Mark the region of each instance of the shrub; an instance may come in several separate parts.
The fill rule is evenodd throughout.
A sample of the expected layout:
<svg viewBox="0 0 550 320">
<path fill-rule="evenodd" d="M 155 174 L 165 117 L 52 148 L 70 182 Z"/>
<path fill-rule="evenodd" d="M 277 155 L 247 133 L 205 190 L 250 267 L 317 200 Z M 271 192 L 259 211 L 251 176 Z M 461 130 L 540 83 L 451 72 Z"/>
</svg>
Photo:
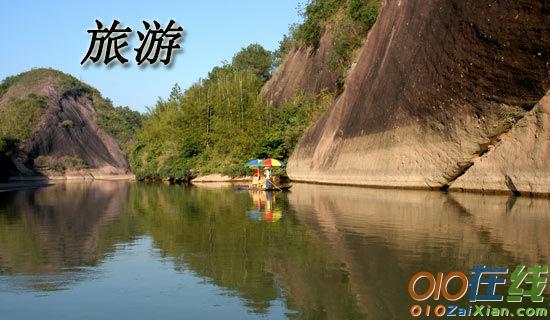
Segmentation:
<svg viewBox="0 0 550 320">
<path fill-rule="evenodd" d="M 349 66 L 353 51 L 360 47 L 362 40 L 374 24 L 377 18 L 380 5 L 378 0 L 313 0 L 305 6 L 302 12 L 304 19 L 303 24 L 291 26 L 288 39 L 284 38 L 276 52 L 276 58 L 279 64 L 283 59 L 284 55 L 294 48 L 301 46 L 317 46 L 322 35 L 329 26 L 333 37 L 332 50 L 329 56 L 329 65 L 333 70 L 343 74 Z"/>
<path fill-rule="evenodd" d="M 525 111 L 523 108 L 502 103 L 498 105 L 498 115 L 503 123 L 505 129 L 510 129 L 525 115 Z"/>
<path fill-rule="evenodd" d="M 334 100 L 334 95 L 327 92 L 322 92 L 318 97 L 305 95 L 297 96 L 287 102 L 279 108 L 272 108 L 272 115 L 274 119 L 274 123 L 269 129 L 259 142 L 259 150 L 255 158 L 269 158 L 269 157 L 282 159 L 286 162 L 306 130 L 308 128 L 319 119 L 322 114 Z"/>
<path fill-rule="evenodd" d="M 59 158 L 48 156 L 38 156 L 34 161 L 35 166 L 40 168 L 57 172 L 62 173 L 66 172 L 67 170 L 74 171 L 80 170 L 84 169 L 88 167 L 85 162 L 81 159 L 77 157 L 73 156 L 64 156 Z"/>
<path fill-rule="evenodd" d="M 15 155 L 19 149 L 19 140 L 8 137 L 2 136 L 0 134 L 0 156 L 11 157 Z"/>
<path fill-rule="evenodd" d="M 67 129 L 69 129 L 73 127 L 74 127 L 74 125 L 73 121 L 69 120 L 65 120 L 60 123 L 59 122 L 59 127 Z"/>
<path fill-rule="evenodd" d="M 46 108 L 47 103 L 45 96 L 38 96 L 34 94 L 30 94 L 25 98 L 11 98 L 0 112 L 0 135 L 13 138 L 22 141 L 30 138 Z"/>
</svg>

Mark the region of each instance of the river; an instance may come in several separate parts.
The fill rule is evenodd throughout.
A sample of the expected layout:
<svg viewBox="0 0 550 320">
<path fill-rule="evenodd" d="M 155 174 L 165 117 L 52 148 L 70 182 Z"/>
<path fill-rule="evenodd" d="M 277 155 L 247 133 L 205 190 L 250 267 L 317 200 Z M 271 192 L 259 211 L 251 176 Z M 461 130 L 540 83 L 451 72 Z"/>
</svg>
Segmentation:
<svg viewBox="0 0 550 320">
<path fill-rule="evenodd" d="M 74 182 L 36 189 L 0 193 L 0 314 L 2 319 L 359 319 L 410 319 L 409 308 L 415 303 L 408 294 L 407 287 L 411 276 L 419 271 L 438 272 L 462 271 L 466 274 L 476 265 L 513 268 L 517 265 L 547 264 L 550 256 L 550 199 L 426 191 L 412 191 L 295 184 L 289 193 L 266 194 L 239 190 L 231 186 L 212 184 L 196 187 L 120 182 Z M 550 296 L 547 288 L 543 295 L 547 299 L 541 305 L 547 307 Z"/>
</svg>

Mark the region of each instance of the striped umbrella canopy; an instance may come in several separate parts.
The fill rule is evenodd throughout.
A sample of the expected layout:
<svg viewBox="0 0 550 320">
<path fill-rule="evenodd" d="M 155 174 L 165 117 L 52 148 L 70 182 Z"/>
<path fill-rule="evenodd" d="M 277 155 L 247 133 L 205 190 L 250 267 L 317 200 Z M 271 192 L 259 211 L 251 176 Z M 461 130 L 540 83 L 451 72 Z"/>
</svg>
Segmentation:
<svg viewBox="0 0 550 320">
<path fill-rule="evenodd" d="M 261 159 L 254 159 L 245 163 L 245 166 L 248 167 L 259 167 L 263 166 L 260 164 L 265 160 Z"/>
<path fill-rule="evenodd" d="M 282 161 L 275 159 L 269 158 L 260 163 L 262 167 L 284 167 L 285 165 Z"/>
</svg>

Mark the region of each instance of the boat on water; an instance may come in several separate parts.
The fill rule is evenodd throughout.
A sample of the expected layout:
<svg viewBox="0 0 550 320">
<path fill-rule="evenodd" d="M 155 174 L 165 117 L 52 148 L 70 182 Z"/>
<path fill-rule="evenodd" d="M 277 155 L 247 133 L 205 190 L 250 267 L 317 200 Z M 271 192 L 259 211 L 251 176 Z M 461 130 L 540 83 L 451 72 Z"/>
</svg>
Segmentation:
<svg viewBox="0 0 550 320">
<path fill-rule="evenodd" d="M 279 174 L 272 174 L 272 167 L 277 167 L 281 168 L 285 166 L 284 162 L 276 159 L 268 158 L 270 159 L 254 159 L 247 162 L 245 165 L 246 166 L 254 169 L 253 178 L 248 190 L 273 191 L 285 191 L 290 189 L 292 185 L 287 183 L 283 184 Z"/>
<path fill-rule="evenodd" d="M 270 188 L 266 188 L 264 187 L 251 185 L 247 186 L 239 186 L 238 189 L 241 190 L 263 191 L 287 191 L 291 189 L 292 185 L 293 184 L 286 184 L 276 187 L 274 186 Z"/>
</svg>

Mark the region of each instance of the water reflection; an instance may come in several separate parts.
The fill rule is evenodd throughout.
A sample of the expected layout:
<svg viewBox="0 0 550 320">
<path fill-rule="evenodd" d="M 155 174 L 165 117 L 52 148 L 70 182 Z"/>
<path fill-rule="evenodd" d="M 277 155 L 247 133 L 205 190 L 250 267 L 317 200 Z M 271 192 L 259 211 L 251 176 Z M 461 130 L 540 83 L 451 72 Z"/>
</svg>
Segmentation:
<svg viewBox="0 0 550 320">
<path fill-rule="evenodd" d="M 9 298 L 15 304 L 34 304 L 37 298 L 31 293 L 42 292 L 53 298 L 60 289 L 76 297 L 84 294 L 84 287 L 107 281 L 112 285 L 130 290 L 136 284 L 127 278 L 110 276 L 118 267 L 111 266 L 113 261 L 130 261 L 127 256 L 141 252 L 125 273 L 138 275 L 139 266 L 160 262 L 139 276 L 149 278 L 163 277 L 176 282 L 193 276 L 194 286 L 178 288 L 173 295 L 175 300 L 190 292 L 196 292 L 194 305 L 205 310 L 213 307 L 207 303 L 221 296 L 240 299 L 240 309 L 252 315 L 312 319 L 404 319 L 411 302 L 407 295 L 406 286 L 411 275 L 421 270 L 433 271 L 468 270 L 475 265 L 510 266 L 548 262 L 550 253 L 550 201 L 546 199 L 516 198 L 431 192 L 384 190 L 295 184 L 291 193 L 242 192 L 231 188 L 191 188 L 118 182 L 59 184 L 45 189 L 0 193 L 0 300 Z M 166 289 L 167 283 L 152 280 L 148 286 L 135 291 L 137 301 L 150 299 Z M 172 302 L 163 311 L 169 317 L 176 317 L 192 307 Z M 124 300 L 118 291 L 100 292 L 108 300 L 105 311 Z M 226 318 L 243 318 L 236 307 Z M 222 293 L 201 290 L 209 286 L 222 289 Z M 147 304 L 137 304 L 132 307 L 145 312 Z M 8 313 L 0 307 L 1 312 L 17 319 L 18 313 Z M 159 296 L 154 303 L 160 304 L 168 299 Z"/>
<path fill-rule="evenodd" d="M 112 224 L 125 206 L 129 185 L 125 183 L 109 183 L 94 185 L 93 189 L 89 183 L 68 183 L 41 190 L 27 190 L 0 194 L 0 270 L 2 274 L 23 274 L 38 275 L 42 277 L 20 277 L 17 281 L 42 290 L 58 290 L 67 283 L 80 279 L 85 273 L 73 271 L 83 266 L 93 266 L 113 248 L 114 242 L 104 243 L 106 239 L 101 236 L 100 231 L 102 227 Z M 66 275 L 61 277 L 53 275 L 62 272 Z"/>
<path fill-rule="evenodd" d="M 282 218 L 283 212 L 283 207 L 276 205 L 276 195 L 277 193 L 269 191 L 263 191 L 249 190 L 248 192 L 251 194 L 255 208 L 252 210 L 248 210 L 247 213 L 250 218 L 256 221 L 277 222 Z"/>
<path fill-rule="evenodd" d="M 351 278 L 351 289 L 358 298 L 362 310 L 373 318 L 406 318 L 405 306 L 412 303 L 405 290 L 409 277 L 418 271 L 425 270 L 432 272 L 457 270 L 466 271 L 479 264 L 511 267 L 521 263 L 529 264 L 548 263 L 550 251 L 550 202 L 546 199 L 516 198 L 511 209 L 509 197 L 475 194 L 385 190 L 303 185 L 297 185 L 288 197 L 300 221 L 317 232 L 322 242 L 330 246 L 337 258 L 345 264 Z"/>
</svg>

